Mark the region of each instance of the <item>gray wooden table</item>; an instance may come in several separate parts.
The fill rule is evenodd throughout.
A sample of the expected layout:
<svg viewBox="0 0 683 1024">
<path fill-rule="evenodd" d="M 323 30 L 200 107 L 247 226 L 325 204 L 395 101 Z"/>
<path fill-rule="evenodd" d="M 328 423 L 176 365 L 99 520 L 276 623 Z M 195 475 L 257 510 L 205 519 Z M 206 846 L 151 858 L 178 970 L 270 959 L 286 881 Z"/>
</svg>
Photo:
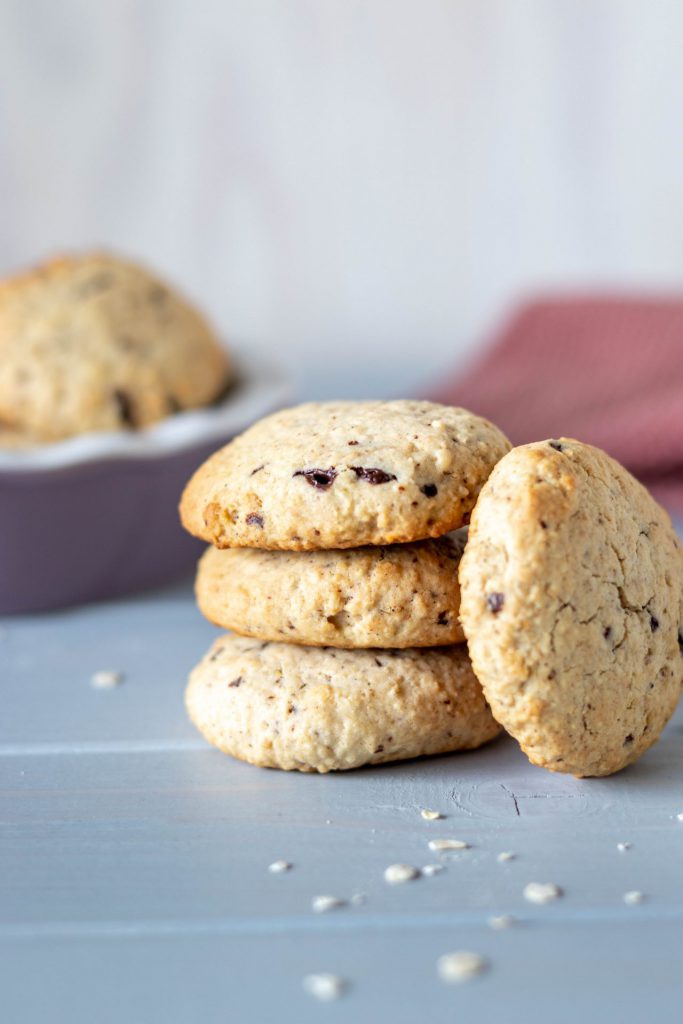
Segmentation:
<svg viewBox="0 0 683 1024">
<path fill-rule="evenodd" d="M 0 1018 L 4 1024 L 141 1022 L 384 1022 L 412 1024 L 419 1020 L 537 1022 L 639 1022 L 683 1019 L 683 820 L 683 717 L 680 712 L 659 743 L 637 766 L 611 779 L 578 781 L 531 767 L 512 741 L 504 738 L 479 752 L 323 777 L 260 770 L 233 761 L 204 745 L 184 717 L 182 694 L 187 673 L 209 644 L 215 631 L 196 613 L 189 584 L 134 600 L 51 615 L 5 620 L 0 637 L 0 767 L 1 831 Z M 435 974 L 439 954 L 467 949 L 489 958 L 490 970 L 467 984 L 446 986 Z M 323 1005 L 302 990 L 302 977 L 322 970 L 347 978 L 350 988 L 338 1002 Z M 446 866 L 442 873 L 393 888 L 382 879 L 385 866 L 399 861 L 419 866 L 438 860 Z M 564 890 L 563 898 L 543 907 L 526 902 L 521 893 L 528 881 L 554 882 Z M 325 893 L 346 899 L 363 892 L 367 901 L 322 914 L 312 913 L 311 898 Z M 471 849 L 450 856 L 429 853 L 428 839 L 453 836 L 470 842 Z M 89 677 L 103 667 L 124 671 L 124 683 L 112 690 L 93 690 Z M 508 912 L 518 919 L 508 930 L 493 931 L 488 918 Z M 290 872 L 271 875 L 267 865 L 282 857 L 294 864 Z M 642 890 L 645 901 L 631 907 L 622 901 L 627 890 Z M 442 810 L 445 820 L 424 821 L 421 808 Z M 516 859 L 501 864 L 496 854 L 514 850 Z"/>
</svg>

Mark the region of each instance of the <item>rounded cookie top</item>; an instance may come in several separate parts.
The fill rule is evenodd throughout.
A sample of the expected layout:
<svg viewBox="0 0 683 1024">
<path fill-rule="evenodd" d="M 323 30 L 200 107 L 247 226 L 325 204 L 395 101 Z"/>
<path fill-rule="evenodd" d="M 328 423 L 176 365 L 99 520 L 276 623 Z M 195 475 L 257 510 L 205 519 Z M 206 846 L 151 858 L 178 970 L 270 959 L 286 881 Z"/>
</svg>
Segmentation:
<svg viewBox="0 0 683 1024">
<path fill-rule="evenodd" d="M 579 776 L 605 776 L 635 761 L 657 738 L 676 706 L 683 681 L 683 553 L 667 514 L 624 468 L 600 450 L 574 440 L 562 439 L 535 443 L 515 449 L 500 462 L 483 489 L 472 517 L 468 543 L 460 565 L 461 617 L 473 663 L 497 720 L 517 739 L 533 763 Z"/>
<path fill-rule="evenodd" d="M 464 524 L 492 467 L 510 447 L 505 437 L 495 426 L 465 410 L 419 401 L 312 403 L 285 410 L 263 419 L 204 463 L 189 482 L 180 505 L 184 526 L 193 534 L 220 547 L 250 547 L 297 550 L 389 544 L 439 536 Z"/>
<path fill-rule="evenodd" d="M 467 534 L 464 529 L 446 537 L 401 545 L 301 552 L 209 548 L 200 561 L 195 588 L 200 610 L 211 622 L 241 634 L 264 640 L 346 648 L 433 646 L 460 643 L 465 639 L 458 619 L 460 598 L 457 570 Z"/>
<path fill-rule="evenodd" d="M 229 634 L 219 638 L 191 675 L 185 698 L 190 718 L 208 741 L 233 756 L 261 766 L 322 772 L 477 747 L 499 733 L 474 674 L 464 645 L 440 649 L 392 651 L 356 650 L 352 651 L 263 643 Z"/>
<path fill-rule="evenodd" d="M 202 316 L 180 296 L 142 268 L 109 255 L 98 253 L 57 259 L 23 275 L 8 279 L 0 285 L 0 426 L 44 443 L 86 432 L 141 428 L 181 410 L 209 404 L 223 392 L 230 376 L 230 361 Z"/>
</svg>

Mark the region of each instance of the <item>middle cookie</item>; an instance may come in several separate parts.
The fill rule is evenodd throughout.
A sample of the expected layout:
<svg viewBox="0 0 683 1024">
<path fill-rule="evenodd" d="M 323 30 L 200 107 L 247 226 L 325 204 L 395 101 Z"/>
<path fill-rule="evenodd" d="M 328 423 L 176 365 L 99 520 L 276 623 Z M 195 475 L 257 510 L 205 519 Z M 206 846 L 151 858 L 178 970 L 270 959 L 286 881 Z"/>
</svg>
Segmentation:
<svg viewBox="0 0 683 1024">
<path fill-rule="evenodd" d="M 440 539 L 380 547 L 302 552 L 275 551 L 241 548 L 220 550 L 209 547 L 199 563 L 196 585 L 197 600 L 202 614 L 218 626 L 261 640 L 346 648 L 395 648 L 451 645 L 465 641 L 459 621 L 460 592 L 458 581 L 458 567 L 468 532 L 464 528 Z"/>
</svg>

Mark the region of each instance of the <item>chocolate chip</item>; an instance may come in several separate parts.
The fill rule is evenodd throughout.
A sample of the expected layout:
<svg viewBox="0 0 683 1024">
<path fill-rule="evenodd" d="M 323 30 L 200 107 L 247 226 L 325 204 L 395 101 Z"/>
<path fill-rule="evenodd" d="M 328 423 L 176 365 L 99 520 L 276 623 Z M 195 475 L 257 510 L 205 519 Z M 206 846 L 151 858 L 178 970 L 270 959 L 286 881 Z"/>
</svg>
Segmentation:
<svg viewBox="0 0 683 1024">
<path fill-rule="evenodd" d="M 612 633 L 612 628 L 608 626 L 604 629 L 603 634 L 604 638 L 607 640 L 611 639 Z"/>
<path fill-rule="evenodd" d="M 303 476 L 310 485 L 321 490 L 326 490 L 331 487 L 338 474 L 334 466 L 327 469 L 315 469 L 299 470 L 294 473 L 292 477 Z"/>
<path fill-rule="evenodd" d="M 634 742 L 634 738 L 633 734 L 629 734 L 625 737 L 624 744 L 624 745 L 628 745 Z"/>
<path fill-rule="evenodd" d="M 250 476 L 252 476 L 256 474 L 261 471 L 264 467 L 264 465 L 262 464 L 251 471 Z"/>
<path fill-rule="evenodd" d="M 243 680 L 244 679 L 240 676 L 239 676 L 227 685 L 229 685 L 229 687 L 235 687 L 233 688 L 239 687 Z"/>
<path fill-rule="evenodd" d="M 425 496 L 430 498 L 435 497 L 438 493 L 438 489 L 435 484 L 429 483 L 431 484 L 426 484 L 420 488 L 421 491 Z"/>
<path fill-rule="evenodd" d="M 504 594 L 495 592 L 488 595 L 486 599 L 486 603 L 489 610 L 494 614 L 498 614 L 503 608 L 505 599 Z"/>
<path fill-rule="evenodd" d="M 437 620 L 437 624 L 442 626 L 448 625 L 448 611 L 441 611 L 438 616 Z"/>
<path fill-rule="evenodd" d="M 165 302 L 168 297 L 168 292 L 162 285 L 153 285 L 148 292 L 148 296 L 150 301 L 155 304 L 161 304 Z"/>
<path fill-rule="evenodd" d="M 660 625 L 659 621 L 655 616 L 651 615 L 650 618 L 650 624 L 651 632 L 655 632 L 659 629 L 659 625 Z"/>
<path fill-rule="evenodd" d="M 543 530 L 546 530 L 547 529 L 547 525 L 546 521 L 540 519 L 539 524 Z"/>
<path fill-rule="evenodd" d="M 102 292 L 110 288 L 114 281 L 113 275 L 107 271 L 99 271 L 88 279 L 79 287 L 78 292 L 79 298 L 87 298 Z"/>
<path fill-rule="evenodd" d="M 263 528 L 264 524 L 264 520 L 263 516 L 257 513 L 249 513 L 246 517 L 246 524 Z"/>
<path fill-rule="evenodd" d="M 559 452 L 563 452 L 563 447 L 561 443 L 553 440 L 548 442 L 549 446 L 555 450 Z"/>
<path fill-rule="evenodd" d="M 115 389 L 113 392 L 113 397 L 117 407 L 118 416 L 121 424 L 129 428 L 133 428 L 136 426 L 133 401 L 130 395 L 124 389 Z"/>
<path fill-rule="evenodd" d="M 359 442 L 356 440 L 351 440 L 347 442 L 349 446 L 357 446 Z"/>
<path fill-rule="evenodd" d="M 374 752 L 376 754 L 380 753 L 384 751 L 384 746 L 380 744 L 376 748 Z"/>
<path fill-rule="evenodd" d="M 397 479 L 396 476 L 378 468 L 354 467 L 349 467 L 356 475 L 358 479 L 362 479 L 374 485 L 383 484 Z"/>
<path fill-rule="evenodd" d="M 679 650 L 682 655 L 683 655 L 683 629 L 679 629 L 678 632 L 678 640 Z"/>
<path fill-rule="evenodd" d="M 225 648 L 220 647 L 213 652 L 209 659 L 210 662 L 213 662 L 217 660 Z"/>
</svg>

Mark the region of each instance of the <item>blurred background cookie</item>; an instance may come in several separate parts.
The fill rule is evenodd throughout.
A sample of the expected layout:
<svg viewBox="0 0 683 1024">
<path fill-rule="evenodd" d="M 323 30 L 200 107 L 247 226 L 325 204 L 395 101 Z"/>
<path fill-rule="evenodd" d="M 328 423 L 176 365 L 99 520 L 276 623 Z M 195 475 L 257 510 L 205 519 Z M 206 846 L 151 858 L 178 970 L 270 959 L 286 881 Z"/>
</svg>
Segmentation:
<svg viewBox="0 0 683 1024">
<path fill-rule="evenodd" d="M 0 424 L 8 433 L 0 433 L 0 444 L 15 447 L 24 435 L 26 443 L 54 441 L 83 433 L 144 428 L 182 410 L 210 405 L 222 396 L 233 375 L 232 362 L 203 315 L 174 290 L 142 267 L 109 254 L 97 252 L 55 259 L 21 275 L 9 278 L 0 287 Z"/>
</svg>

